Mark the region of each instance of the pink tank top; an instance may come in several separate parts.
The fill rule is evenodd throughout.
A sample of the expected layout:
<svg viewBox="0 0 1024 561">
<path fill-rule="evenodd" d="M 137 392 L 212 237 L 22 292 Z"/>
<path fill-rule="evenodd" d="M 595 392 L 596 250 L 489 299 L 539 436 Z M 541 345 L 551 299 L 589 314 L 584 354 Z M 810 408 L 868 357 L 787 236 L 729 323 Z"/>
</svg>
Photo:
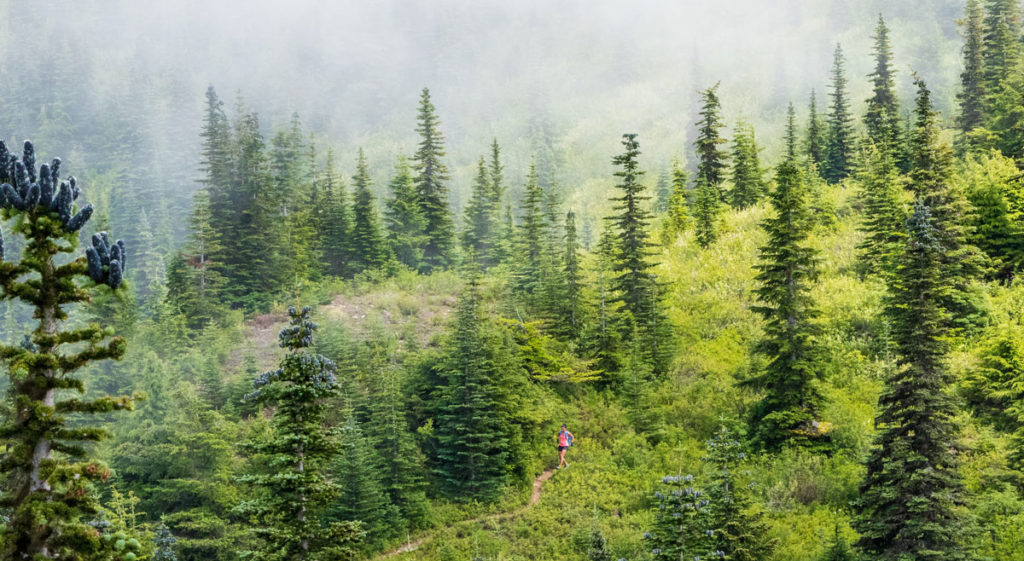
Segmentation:
<svg viewBox="0 0 1024 561">
<path fill-rule="evenodd" d="M 559 442 L 559 446 L 568 446 L 568 431 L 561 431 L 558 436 Z"/>
</svg>

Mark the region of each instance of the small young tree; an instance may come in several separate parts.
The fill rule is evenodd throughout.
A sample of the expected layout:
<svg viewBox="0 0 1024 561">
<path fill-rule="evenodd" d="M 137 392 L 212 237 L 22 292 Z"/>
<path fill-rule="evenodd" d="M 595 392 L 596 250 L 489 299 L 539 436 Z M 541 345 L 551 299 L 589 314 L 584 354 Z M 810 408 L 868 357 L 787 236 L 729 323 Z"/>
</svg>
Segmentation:
<svg viewBox="0 0 1024 561">
<path fill-rule="evenodd" d="M 13 411 L 0 430 L 0 437 L 7 445 L 0 464 L 2 476 L 2 503 L 10 515 L 0 539 L 3 559 L 58 559 L 71 561 L 105 559 L 103 539 L 89 522 L 98 510 L 94 484 L 107 478 L 111 472 L 102 464 L 90 458 L 84 444 L 103 439 L 105 430 L 88 424 L 81 415 L 130 409 L 134 403 L 130 397 L 103 396 L 89 400 L 67 395 L 69 391 L 84 393 L 84 383 L 74 372 L 94 361 L 122 358 L 126 341 L 96 324 L 67 330 L 67 305 L 90 301 L 89 287 L 78 279 L 86 278 L 115 290 L 121 285 L 125 264 L 125 246 L 122 241 L 111 243 L 106 233 L 95 234 L 84 256 L 62 263 L 58 254 L 73 254 L 78 246 L 79 232 L 92 215 L 92 205 L 76 206 L 81 191 L 73 177 L 60 181 L 60 159 L 36 167 L 35 146 L 26 140 L 21 158 L 14 156 L 0 140 L 0 212 L 4 219 L 15 219 L 13 230 L 26 240 L 18 262 L 5 261 L 1 236 L 0 241 L 0 299 L 18 299 L 34 308 L 35 328 L 19 345 L 0 345 L 0 358 L 6 366 Z"/>
<path fill-rule="evenodd" d="M 357 523 L 325 523 L 324 510 L 339 493 L 338 485 L 327 477 L 328 462 L 338 451 L 338 442 L 324 427 L 326 400 L 336 395 L 338 389 L 334 363 L 322 355 L 306 352 L 312 345 L 317 325 L 310 320 L 311 309 L 307 307 L 300 311 L 289 308 L 291 324 L 279 333 L 280 346 L 289 350 L 278 370 L 261 374 L 254 382 L 254 391 L 246 399 L 274 409 L 272 438 L 250 441 L 243 447 L 256 458 L 265 462 L 267 469 L 244 475 L 240 481 L 251 486 L 256 493 L 254 498 L 239 505 L 238 510 L 254 523 L 253 532 L 263 540 L 263 550 L 248 553 L 260 559 L 279 561 L 334 560 L 354 559 L 363 533 Z"/>
</svg>

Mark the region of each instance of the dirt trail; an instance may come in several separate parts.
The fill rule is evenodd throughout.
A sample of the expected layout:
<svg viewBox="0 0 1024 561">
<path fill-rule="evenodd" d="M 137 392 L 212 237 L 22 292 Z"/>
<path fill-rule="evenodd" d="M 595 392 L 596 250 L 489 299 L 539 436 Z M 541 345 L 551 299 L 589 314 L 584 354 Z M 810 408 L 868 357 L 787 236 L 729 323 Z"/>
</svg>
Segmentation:
<svg viewBox="0 0 1024 561">
<path fill-rule="evenodd" d="M 490 521 L 495 521 L 516 516 L 526 511 L 538 503 L 541 497 L 543 484 L 553 476 L 554 469 L 548 468 L 533 481 L 533 488 L 531 496 L 528 503 L 517 509 L 508 512 L 492 514 L 458 522 L 455 524 L 472 524 Z M 378 555 L 376 559 L 385 559 L 416 550 L 433 536 L 428 534 L 395 549 Z"/>
</svg>

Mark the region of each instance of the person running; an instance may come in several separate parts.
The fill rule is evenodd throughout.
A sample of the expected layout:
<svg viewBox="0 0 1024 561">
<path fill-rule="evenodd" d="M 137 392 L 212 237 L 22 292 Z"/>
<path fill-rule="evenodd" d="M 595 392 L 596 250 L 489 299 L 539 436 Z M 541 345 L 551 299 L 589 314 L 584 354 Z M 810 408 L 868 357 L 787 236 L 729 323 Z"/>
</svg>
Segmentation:
<svg viewBox="0 0 1024 561">
<path fill-rule="evenodd" d="M 561 469 L 563 465 L 567 468 L 569 465 L 565 458 L 566 451 L 571 446 L 574 437 L 572 433 L 568 431 L 566 425 L 563 423 L 557 437 L 559 457 L 559 463 L 556 469 Z"/>
</svg>

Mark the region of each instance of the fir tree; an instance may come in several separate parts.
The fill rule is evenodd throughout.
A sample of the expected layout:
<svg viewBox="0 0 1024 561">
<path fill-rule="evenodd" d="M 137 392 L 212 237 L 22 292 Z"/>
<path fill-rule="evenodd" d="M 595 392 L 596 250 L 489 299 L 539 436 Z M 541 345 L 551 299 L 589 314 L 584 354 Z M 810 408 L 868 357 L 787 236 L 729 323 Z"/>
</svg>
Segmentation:
<svg viewBox="0 0 1024 561">
<path fill-rule="evenodd" d="M 707 248 L 714 244 L 718 237 L 718 233 L 721 208 L 715 189 L 708 184 L 706 180 L 698 178 L 696 189 L 696 197 L 693 209 L 696 239 L 702 248 Z"/>
<path fill-rule="evenodd" d="M 882 16 L 879 15 L 874 37 L 874 53 L 875 67 L 870 75 L 873 85 L 873 94 L 867 101 L 867 108 L 864 119 L 869 139 L 880 149 L 898 150 L 901 145 L 899 137 L 900 131 L 899 105 L 895 90 L 893 56 L 889 38 L 889 30 Z"/>
<path fill-rule="evenodd" d="M 699 186 L 702 182 L 712 189 L 718 201 L 724 201 L 724 193 L 722 187 L 725 171 L 727 154 L 719 147 L 727 141 L 719 135 L 722 127 L 720 112 L 720 104 L 717 92 L 718 84 L 700 92 L 702 100 L 701 118 L 696 124 L 698 128 L 698 135 L 694 144 L 698 156 L 697 180 Z"/>
<path fill-rule="evenodd" d="M 661 479 L 664 490 L 654 492 L 656 507 L 652 529 L 643 535 L 654 560 L 659 561 L 697 560 L 719 556 L 713 548 L 712 538 L 714 531 L 711 516 L 710 501 L 700 489 L 695 488 L 693 475 L 667 475 Z"/>
<path fill-rule="evenodd" d="M 257 555 L 263 559 L 297 561 L 302 560 L 355 559 L 354 548 L 362 538 L 358 524 L 326 523 L 324 511 L 338 495 L 338 485 L 327 476 L 328 464 L 338 451 L 338 442 L 324 427 L 326 400 L 336 395 L 338 387 L 334 363 L 321 355 L 305 351 L 312 345 L 317 325 L 310 320 L 311 309 L 307 307 L 300 312 L 290 307 L 291 325 L 279 332 L 280 346 L 289 350 L 278 370 L 261 374 L 253 383 L 254 391 L 246 399 L 274 409 L 272 438 L 249 441 L 245 447 L 250 453 L 264 460 L 270 470 L 247 474 L 240 480 L 251 486 L 256 493 L 256 497 L 239 505 L 238 510 L 254 521 L 253 532 L 264 541 L 264 547 Z"/>
<path fill-rule="evenodd" d="M 389 257 L 385 240 L 381 231 L 379 218 L 376 205 L 370 188 L 372 183 L 363 150 L 359 149 L 356 174 L 352 178 L 354 189 L 353 216 L 353 225 L 351 237 L 352 261 L 354 269 L 358 272 L 382 268 L 387 264 Z"/>
<path fill-rule="evenodd" d="M 571 340 L 577 339 L 580 334 L 582 315 L 582 283 L 579 253 L 579 243 L 577 237 L 576 218 L 575 213 L 570 211 L 566 214 L 565 223 L 565 253 L 562 261 L 564 284 L 564 296 L 560 325 L 558 331 L 565 337 Z"/>
<path fill-rule="evenodd" d="M 339 487 L 340 494 L 329 510 L 327 516 L 332 519 L 360 523 L 366 534 L 365 545 L 375 544 L 394 535 L 397 512 L 385 493 L 380 480 L 378 461 L 369 441 L 351 412 L 348 419 L 340 429 L 340 449 L 332 463 L 332 479 Z"/>
<path fill-rule="evenodd" d="M 943 276 L 949 284 L 950 289 L 943 292 L 942 306 L 948 315 L 948 319 L 956 329 L 968 329 L 981 323 L 983 313 L 973 284 L 982 271 L 981 252 L 968 242 L 972 233 L 969 226 L 969 205 L 963 193 L 951 183 L 952 167 L 952 149 L 940 141 L 936 114 L 932 108 L 929 89 L 922 80 L 915 78 L 918 91 L 916 99 L 915 122 L 911 147 L 911 187 L 918 201 L 929 207 L 931 227 L 943 248 Z"/>
<path fill-rule="evenodd" d="M 612 556 L 607 549 L 607 541 L 602 531 L 598 527 L 591 528 L 590 539 L 590 546 L 587 555 L 588 561 L 613 561 Z"/>
<path fill-rule="evenodd" d="M 352 266 L 352 239 L 353 221 L 345 183 L 337 173 L 333 150 L 328 149 L 325 165 L 321 179 L 322 205 L 325 220 L 322 235 L 322 253 L 327 273 L 336 276 L 344 276 L 350 273 Z"/>
<path fill-rule="evenodd" d="M 635 134 L 624 134 L 622 143 L 625 151 L 612 159 L 613 164 L 622 167 L 613 174 L 620 180 L 617 186 L 623 194 L 612 199 L 614 215 L 607 218 L 615 227 L 618 240 L 613 267 L 616 276 L 610 284 L 617 294 L 616 299 L 636 322 L 643 339 L 643 352 L 654 372 L 660 374 L 666 370 L 668 357 L 667 342 L 659 329 L 659 322 L 663 328 L 667 326 L 662 304 L 657 295 L 656 280 L 652 270 L 655 266 L 651 259 L 652 253 L 649 230 L 650 214 L 644 207 L 647 197 L 640 179 L 644 173 L 639 167 L 638 157 L 640 153 Z"/>
<path fill-rule="evenodd" d="M 835 528 L 835 534 L 833 540 L 821 561 L 855 561 L 856 558 L 845 537 L 841 533 L 838 523 Z"/>
<path fill-rule="evenodd" d="M 806 152 L 810 162 L 812 163 L 821 171 L 825 163 L 826 131 L 820 120 L 820 116 L 817 109 L 816 95 L 814 90 L 812 89 L 810 96 L 806 146 Z"/>
<path fill-rule="evenodd" d="M 753 510 L 746 486 L 741 485 L 736 476 L 737 468 L 745 456 L 738 441 L 723 426 L 707 443 L 707 454 L 703 459 L 710 469 L 709 483 L 706 489 L 706 495 L 709 502 L 712 550 L 722 553 L 718 556 L 728 561 L 757 561 L 770 558 L 776 542 L 769 538 L 769 527 L 760 511 Z"/>
<path fill-rule="evenodd" d="M 517 242 L 516 262 L 514 273 L 514 286 L 517 292 L 524 295 L 539 295 L 544 272 L 549 225 L 543 211 L 544 193 L 539 183 L 535 165 L 531 164 L 524 189 L 524 193 L 520 206 L 520 221 L 516 238 Z M 527 298 L 533 302 L 537 298 Z"/>
<path fill-rule="evenodd" d="M 785 132 L 786 152 L 786 157 L 789 161 L 796 162 L 797 150 L 796 148 L 797 138 L 796 113 L 793 104 L 789 103 L 787 110 L 787 119 Z"/>
<path fill-rule="evenodd" d="M 167 526 L 161 522 L 157 527 L 155 531 L 154 542 L 153 561 L 179 561 L 174 549 L 177 540 L 171 533 Z"/>
<path fill-rule="evenodd" d="M 673 162 L 672 173 L 672 190 L 667 209 L 667 216 L 665 222 L 665 230 L 669 241 L 687 229 L 690 223 L 688 195 L 688 175 L 677 160 Z"/>
<path fill-rule="evenodd" d="M 969 148 L 970 136 L 973 131 L 984 124 L 984 113 L 985 91 L 983 57 L 983 14 L 979 0 L 967 0 L 965 11 L 965 18 L 963 22 L 965 39 L 963 50 L 963 70 L 960 75 L 961 88 L 957 95 L 959 102 L 959 112 L 957 123 L 960 134 L 958 138 L 958 146 L 963 149 Z"/>
<path fill-rule="evenodd" d="M 426 271 L 446 268 L 452 264 L 452 252 L 454 244 L 454 226 L 449 207 L 447 182 L 449 178 L 447 168 L 441 159 L 445 156 L 444 138 L 439 128 L 440 122 L 430 98 L 429 90 L 425 87 L 421 93 L 417 131 L 421 138 L 414 159 L 415 176 L 414 181 L 419 202 L 426 224 L 424 231 L 426 238 L 423 257 L 422 269 Z"/>
<path fill-rule="evenodd" d="M 853 156 L 854 144 L 851 113 L 847 89 L 847 79 L 845 73 L 844 60 L 841 46 L 837 44 L 834 55 L 831 86 L 832 90 L 830 107 L 827 123 L 827 133 L 822 171 L 822 176 L 831 183 L 835 183 L 849 176 L 853 167 Z"/>
<path fill-rule="evenodd" d="M 864 214 L 860 227 L 865 236 L 859 247 L 861 264 L 866 271 L 877 274 L 890 275 L 895 269 L 896 259 L 902 251 L 905 239 L 903 228 L 906 218 L 901 196 L 903 182 L 900 177 L 891 151 L 870 146 L 867 158 L 867 167 L 861 179 Z"/>
<path fill-rule="evenodd" d="M 760 200 L 764 191 L 764 183 L 758 154 L 759 149 L 755 139 L 753 127 L 748 123 L 742 122 L 737 125 L 735 134 L 732 161 L 732 171 L 733 187 L 729 194 L 729 202 L 733 207 L 741 209 L 754 205 Z"/>
<path fill-rule="evenodd" d="M 473 184 L 469 203 L 466 207 L 464 221 L 464 230 L 462 236 L 462 245 L 464 250 L 472 254 L 482 264 L 489 264 L 492 260 L 491 254 L 497 233 L 494 229 L 497 225 L 496 219 L 495 194 L 494 190 L 490 184 L 490 175 L 483 156 L 478 161 L 478 171 Z"/>
<path fill-rule="evenodd" d="M 459 299 L 456 321 L 444 364 L 435 424 L 436 446 L 436 463 L 434 471 L 443 494 L 463 501 L 475 499 L 494 500 L 508 479 L 507 465 L 509 458 L 509 440 L 505 420 L 501 414 L 503 407 L 500 384 L 501 376 L 492 341 L 483 333 L 476 273 L 471 271 L 468 283 Z"/>
<path fill-rule="evenodd" d="M 407 162 L 404 157 L 399 157 L 389 187 L 392 196 L 386 203 L 385 218 L 388 239 L 391 250 L 399 262 L 414 270 L 421 267 L 423 258 L 423 247 L 426 242 L 425 230 L 427 223 L 420 205 L 414 182 Z"/>
<path fill-rule="evenodd" d="M 189 236 L 185 245 L 177 260 L 168 266 L 169 276 L 173 271 L 180 275 L 175 283 L 169 278 L 167 297 L 174 309 L 186 316 L 190 329 L 201 329 L 211 323 L 218 316 L 219 298 L 224 279 L 219 264 L 213 261 L 213 256 L 222 254 L 220 233 L 212 227 L 212 218 L 209 193 L 205 188 L 197 191 L 194 197 L 193 208 L 189 223 Z"/>
<path fill-rule="evenodd" d="M 1019 71 L 1017 67 L 1020 60 L 1022 47 L 1019 2 L 1015 0 L 986 0 L 986 13 L 984 21 L 983 50 L 983 69 L 986 94 L 992 95 L 1004 88 L 1012 74 Z"/>
<path fill-rule="evenodd" d="M 967 559 L 963 546 L 963 524 L 955 508 L 962 503 L 963 487 L 957 468 L 953 403 L 944 390 L 950 379 L 945 362 L 948 331 L 940 303 L 949 286 L 943 275 L 944 248 L 928 207 L 918 204 L 907 223 L 908 240 L 890 289 L 891 293 L 886 312 L 893 325 L 893 336 L 898 354 L 897 368 L 888 381 L 879 402 L 880 413 L 875 421 L 880 430 L 867 463 L 867 473 L 860 489 L 855 527 L 860 534 L 858 547 L 878 559 L 922 560 Z"/>
<path fill-rule="evenodd" d="M 0 213 L 5 220 L 14 219 L 13 232 L 22 236 L 25 242 L 18 262 L 5 261 L 0 243 L 0 296 L 6 300 L 18 300 L 34 308 L 35 329 L 18 345 L 0 345 L 0 355 L 9 377 L 8 393 L 13 407 L 0 429 L 0 436 L 6 444 L 0 468 L 3 500 L 7 518 L 0 542 L 4 559 L 35 559 L 99 560 L 110 558 L 89 519 L 97 514 L 96 484 L 109 478 L 110 470 L 90 456 L 86 443 L 102 440 L 107 432 L 89 424 L 86 416 L 133 408 L 133 398 L 102 395 L 92 400 L 66 395 L 67 390 L 84 393 L 84 381 L 74 373 L 93 361 L 122 358 L 126 342 L 97 324 L 69 329 L 66 305 L 90 301 L 89 284 L 104 284 L 113 289 L 120 287 L 126 264 L 125 243 L 111 243 L 105 232 L 94 235 L 85 255 L 71 260 L 58 258 L 58 254 L 71 255 L 77 250 L 79 231 L 94 213 L 91 205 L 78 206 L 75 202 L 81 190 L 73 176 L 61 181 L 59 158 L 37 166 L 34 145 L 26 140 L 21 159 L 10 153 L 0 140 Z"/>
<path fill-rule="evenodd" d="M 758 346 L 759 352 L 769 360 L 762 372 L 746 382 L 763 391 L 764 395 L 754 408 L 750 424 L 755 441 L 763 448 L 775 451 L 788 443 L 809 444 L 819 436 L 817 417 L 823 399 L 816 384 L 821 374 L 814 338 L 818 330 L 814 322 L 817 312 L 809 291 L 817 276 L 817 254 L 806 242 L 813 223 L 808 207 L 806 186 L 799 170 L 792 162 L 782 162 L 776 169 L 776 189 L 770 195 L 774 215 L 763 223 L 769 242 L 761 248 L 757 279 L 761 285 L 755 290 L 760 304 L 752 309 L 765 319 L 765 334 Z"/>
<path fill-rule="evenodd" d="M 653 213 L 657 215 L 661 215 L 667 212 L 672 192 L 672 188 L 671 177 L 667 170 L 663 170 L 659 173 L 655 188 L 653 209 Z"/>
</svg>

